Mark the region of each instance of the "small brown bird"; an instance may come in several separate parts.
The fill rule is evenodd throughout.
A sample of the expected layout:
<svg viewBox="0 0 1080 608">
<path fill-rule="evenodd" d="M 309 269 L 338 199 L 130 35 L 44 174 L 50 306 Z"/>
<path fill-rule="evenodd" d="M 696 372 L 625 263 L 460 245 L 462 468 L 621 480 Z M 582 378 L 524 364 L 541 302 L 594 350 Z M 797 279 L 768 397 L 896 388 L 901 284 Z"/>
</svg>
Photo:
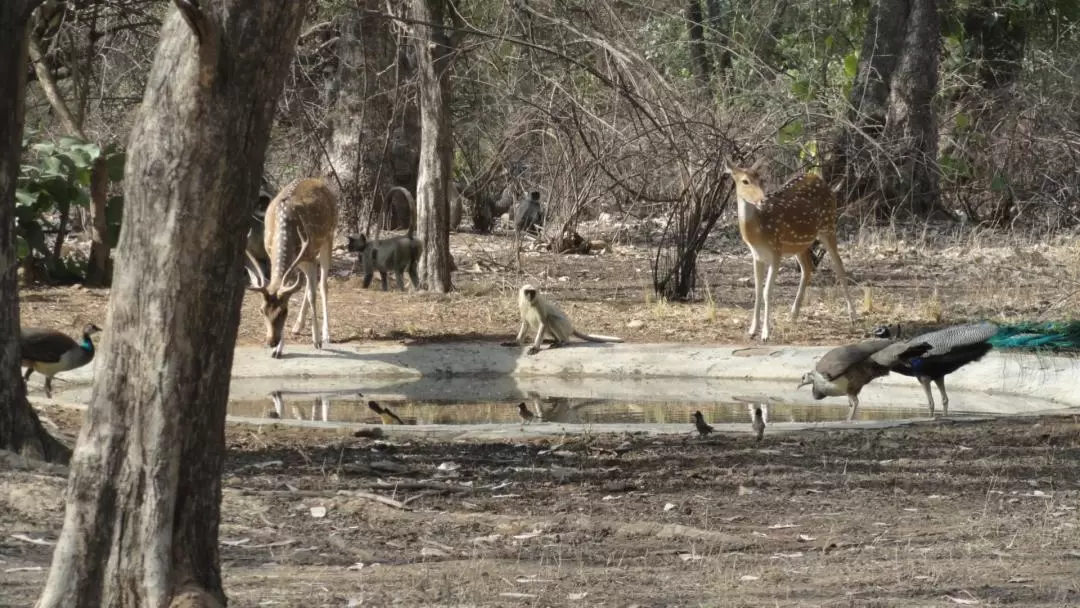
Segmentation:
<svg viewBox="0 0 1080 608">
<path fill-rule="evenodd" d="M 752 428 L 755 432 L 757 441 L 762 441 L 768 416 L 768 408 L 767 404 L 763 404 L 756 406 L 748 403 L 748 407 L 752 422 Z"/>
<path fill-rule="evenodd" d="M 403 420 L 391 410 L 387 407 L 380 406 L 376 401 L 369 401 L 368 404 L 369 409 L 378 414 L 383 424 L 388 425 L 403 425 L 405 424 Z"/>
<path fill-rule="evenodd" d="M 518 413 L 521 419 L 526 423 L 530 423 L 535 420 L 536 416 L 533 412 L 529 410 L 525 402 L 518 403 Z"/>
<path fill-rule="evenodd" d="M 701 436 L 705 436 L 714 431 L 713 427 L 705 422 L 703 415 L 700 411 L 695 411 L 693 415 L 694 423 L 696 429 Z"/>
</svg>

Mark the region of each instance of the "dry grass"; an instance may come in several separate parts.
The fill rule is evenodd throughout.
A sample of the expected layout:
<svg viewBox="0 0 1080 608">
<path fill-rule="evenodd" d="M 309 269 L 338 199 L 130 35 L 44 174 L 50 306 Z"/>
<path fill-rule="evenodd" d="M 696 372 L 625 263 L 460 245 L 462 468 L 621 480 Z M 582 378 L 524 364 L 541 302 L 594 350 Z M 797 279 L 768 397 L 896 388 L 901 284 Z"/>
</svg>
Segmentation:
<svg viewBox="0 0 1080 608">
<path fill-rule="evenodd" d="M 614 253 L 597 256 L 557 256 L 547 253 L 525 253 L 523 277 L 513 272 L 509 237 L 455 234 L 451 240 L 460 271 L 455 276 L 457 291 L 447 295 L 361 290 L 359 278 L 350 275 L 352 261 L 337 254 L 330 290 L 331 330 L 334 341 L 491 339 L 504 340 L 516 334 L 518 319 L 514 301 L 517 287 L 527 280 L 550 292 L 583 330 L 643 342 L 744 343 L 754 294 L 749 254 L 732 227 L 717 230 L 701 258 L 702 288 L 694 304 L 659 302 L 651 290 L 652 250 L 642 245 L 616 244 Z M 795 260 L 786 260 L 778 277 L 772 319 L 777 343 L 827 344 L 856 339 L 878 324 L 899 322 L 913 324 L 988 318 L 1006 321 L 1080 317 L 1080 245 L 1074 239 L 1045 243 L 977 231 L 902 234 L 898 229 L 864 229 L 841 241 L 842 253 L 852 282 L 852 297 L 861 315 L 856 327 L 849 326 L 843 301 L 827 262 L 813 280 L 801 319 L 794 325 L 787 314 L 799 279 Z M 78 325 L 77 317 L 104 321 L 108 291 L 67 287 L 25 289 L 21 292 L 23 324 L 66 328 Z M 260 344 L 264 333 L 255 294 L 246 295 L 239 337 L 240 344 Z M 626 327 L 633 319 L 641 322 L 640 327 Z"/>
</svg>

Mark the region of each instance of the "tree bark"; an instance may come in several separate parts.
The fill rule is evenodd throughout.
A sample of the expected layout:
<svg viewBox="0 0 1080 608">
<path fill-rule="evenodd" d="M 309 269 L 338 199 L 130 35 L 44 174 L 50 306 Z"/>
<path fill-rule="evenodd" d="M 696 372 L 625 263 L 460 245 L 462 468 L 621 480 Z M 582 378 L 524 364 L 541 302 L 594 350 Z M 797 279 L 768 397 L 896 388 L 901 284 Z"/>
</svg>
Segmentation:
<svg viewBox="0 0 1080 608">
<path fill-rule="evenodd" d="M 868 19 L 857 73 L 850 97 L 849 121 L 834 140 L 831 157 L 824 163 L 823 174 L 827 181 L 839 186 L 842 201 L 866 198 L 875 201 L 878 214 L 884 217 L 896 210 L 925 214 L 936 207 L 939 194 L 937 158 L 937 118 L 933 101 L 937 87 L 937 74 L 940 51 L 940 26 L 936 0 L 875 0 Z M 879 157 L 882 149 L 888 155 L 884 158 Z"/>
<path fill-rule="evenodd" d="M 685 17 L 689 43 L 689 53 L 692 72 L 700 88 L 705 92 L 709 92 L 712 73 L 711 58 L 705 44 L 705 39 L 703 21 L 704 21 L 701 0 L 688 0 L 685 12 Z"/>
<path fill-rule="evenodd" d="M 419 266 L 421 281 L 426 289 L 445 293 L 452 289 L 450 269 L 448 185 L 451 177 L 453 145 L 450 118 L 451 92 L 449 78 L 452 51 L 448 37 L 443 26 L 446 6 L 444 0 L 411 0 L 414 19 L 421 23 L 438 25 L 416 25 L 414 41 L 418 63 L 421 133 L 420 162 L 417 187 L 417 235 L 424 247 Z"/>
<path fill-rule="evenodd" d="M 336 45 L 338 62 L 327 101 L 330 106 L 327 157 L 323 173 L 341 183 L 341 224 L 361 232 L 369 215 L 381 216 L 388 191 L 398 184 L 413 192 L 416 186 L 419 139 L 419 122 L 415 100 L 404 97 L 409 88 L 403 86 L 412 76 L 411 64 L 400 53 L 395 38 L 392 21 L 365 11 L 368 6 L 382 11 L 382 5 L 374 0 L 359 0 L 357 9 L 347 11 L 341 18 L 340 37 Z M 395 229 L 406 228 L 411 218 L 392 217 L 386 226 Z"/>
<path fill-rule="evenodd" d="M 20 326 L 15 229 L 15 188 L 20 164 L 25 106 L 26 66 L 28 55 L 28 22 L 34 7 L 39 3 L 31 0 L 11 0 L 0 3 L 0 447 L 26 456 L 65 464 L 70 456 L 70 450 L 46 432 L 26 398 L 26 389 L 20 371 Z"/>
<path fill-rule="evenodd" d="M 258 199 L 260 180 L 273 114 L 291 62 L 307 1 L 261 2 L 254 0 L 174 0 L 179 10 L 172 10 L 163 27 L 143 101 L 132 132 L 125 172 L 125 225 L 118 245 L 113 287 L 92 397 L 73 459 L 64 524 L 39 607 L 144 606 L 223 606 L 218 547 L 225 409 L 244 284 L 241 257 L 251 213 Z"/>
<path fill-rule="evenodd" d="M 937 91 L 940 50 L 940 22 L 937 0 L 911 0 L 904 45 L 904 52 L 897 66 L 891 89 L 886 134 L 898 171 L 886 171 L 885 196 L 892 209 L 900 208 L 918 217 L 927 217 L 939 208 L 940 186 L 938 160 L 938 122 L 934 98 Z"/>
</svg>

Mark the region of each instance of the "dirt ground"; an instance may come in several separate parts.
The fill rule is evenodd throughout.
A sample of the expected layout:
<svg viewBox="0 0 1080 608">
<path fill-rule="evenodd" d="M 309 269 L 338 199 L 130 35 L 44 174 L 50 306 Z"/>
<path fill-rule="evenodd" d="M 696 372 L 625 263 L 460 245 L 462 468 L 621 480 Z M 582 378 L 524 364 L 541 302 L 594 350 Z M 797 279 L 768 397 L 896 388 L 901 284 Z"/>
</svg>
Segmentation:
<svg viewBox="0 0 1080 608">
<path fill-rule="evenodd" d="M 943 420 L 894 429 L 768 433 L 760 445 L 749 436 L 590 436 L 483 442 L 409 436 L 407 427 L 392 428 L 381 438 L 355 437 L 347 430 L 229 424 L 221 534 L 223 569 L 230 606 L 754 606 L 1068 606 L 1080 603 L 1080 420 L 1074 416 L 972 422 Z M 63 473 L 0 469 L 0 606 L 29 606 L 40 591 L 63 516 Z M 67 437 L 76 434 L 80 414 L 50 405 L 42 412 Z"/>
<path fill-rule="evenodd" d="M 358 438 L 343 430 L 229 424 L 221 539 L 229 606 L 1025 606 L 1063 606 L 1080 604 L 1080 421 L 1071 417 L 974 422 L 942 421 L 889 430 L 772 432 L 759 445 L 749 436 L 596 436 L 482 442 L 416 437 L 393 428 L 382 439 Z M 650 295 L 652 252 L 642 236 L 614 234 L 615 252 L 598 256 L 523 255 L 525 276 L 515 274 L 507 236 L 453 235 L 456 292 L 445 295 L 362 290 L 344 253 L 337 253 L 330 292 L 333 341 L 507 339 L 517 331 L 516 290 L 526 279 L 552 294 L 582 329 L 642 342 L 744 343 L 753 295 L 749 256 L 734 229 L 717 230 L 700 261 L 701 288 L 694 304 L 663 303 Z M 881 322 L 926 323 L 984 318 L 1006 321 L 1076 318 L 1080 308 L 1080 246 L 1068 239 L 1048 243 L 1008 241 L 991 234 L 842 235 L 841 245 L 860 319 L 851 328 L 828 265 L 814 278 L 802 320 L 793 325 L 786 314 L 799 279 L 794 261 L 786 261 L 778 280 L 772 327 L 779 343 L 828 344 L 850 340 Z M 40 590 L 63 515 L 63 473 L 0 469 L 0 606 L 29 606 Z M 30 287 L 22 290 L 22 324 L 70 329 L 87 319 L 104 323 L 108 290 Z M 260 343 L 263 329 L 254 294 L 246 295 L 239 342 Z M 70 437 L 77 433 L 78 414 L 48 406 L 42 413 Z"/>
<path fill-rule="evenodd" d="M 614 252 L 588 256 L 529 252 L 522 255 L 523 275 L 518 275 L 509 234 L 481 235 L 461 232 L 451 235 L 452 252 L 460 270 L 454 274 L 455 291 L 449 294 L 386 292 L 361 288 L 361 277 L 352 274 L 353 260 L 342 249 L 336 252 L 329 294 L 332 341 L 387 340 L 423 341 L 469 339 L 507 340 L 517 332 L 516 292 L 522 283 L 531 282 L 552 295 L 583 331 L 619 336 L 631 342 L 690 342 L 736 344 L 745 342 L 754 294 L 750 257 L 734 226 L 716 228 L 699 260 L 699 287 L 693 304 L 661 302 L 652 293 L 653 240 L 658 236 L 643 223 L 629 227 L 609 223 L 582 230 L 586 238 L 603 237 L 614 242 Z M 854 232 L 841 236 L 841 249 L 859 319 L 852 328 L 828 261 L 814 276 L 799 322 L 794 325 L 787 315 L 800 277 L 794 259 L 785 260 L 776 282 L 772 320 L 773 342 L 822 345 L 849 340 L 884 322 L 914 325 L 988 318 L 1004 321 L 1075 318 L 1080 315 L 1080 247 L 1074 237 L 1045 242 L 977 232 L 899 232 L 877 229 Z M 53 327 L 73 331 L 87 320 L 104 323 L 109 291 L 74 287 L 28 287 L 21 290 L 22 325 Z M 246 294 L 239 336 L 240 344 L 260 344 L 265 337 L 256 294 Z"/>
</svg>

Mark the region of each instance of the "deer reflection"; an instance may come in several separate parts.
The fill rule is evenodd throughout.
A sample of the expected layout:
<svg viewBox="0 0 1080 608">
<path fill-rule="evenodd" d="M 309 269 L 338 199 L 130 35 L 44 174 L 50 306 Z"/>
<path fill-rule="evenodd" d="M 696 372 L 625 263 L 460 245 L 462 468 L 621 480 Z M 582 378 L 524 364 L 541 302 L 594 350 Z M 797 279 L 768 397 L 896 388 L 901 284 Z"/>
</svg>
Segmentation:
<svg viewBox="0 0 1080 608">
<path fill-rule="evenodd" d="M 307 418 L 296 403 L 290 405 L 290 410 L 293 418 L 298 420 L 325 421 L 330 421 L 330 398 L 326 395 L 316 395 L 310 408 L 310 414 Z M 274 391 L 269 394 L 273 402 L 273 414 L 269 417 L 278 418 L 283 418 L 285 405 L 281 391 Z"/>
<path fill-rule="evenodd" d="M 536 422 L 552 422 L 576 424 L 582 424 L 589 421 L 581 415 L 585 408 L 597 405 L 604 405 L 606 401 L 597 399 L 579 400 L 573 400 L 563 397 L 544 397 L 534 391 L 528 391 L 527 396 L 531 405 L 530 410 Z"/>
</svg>

